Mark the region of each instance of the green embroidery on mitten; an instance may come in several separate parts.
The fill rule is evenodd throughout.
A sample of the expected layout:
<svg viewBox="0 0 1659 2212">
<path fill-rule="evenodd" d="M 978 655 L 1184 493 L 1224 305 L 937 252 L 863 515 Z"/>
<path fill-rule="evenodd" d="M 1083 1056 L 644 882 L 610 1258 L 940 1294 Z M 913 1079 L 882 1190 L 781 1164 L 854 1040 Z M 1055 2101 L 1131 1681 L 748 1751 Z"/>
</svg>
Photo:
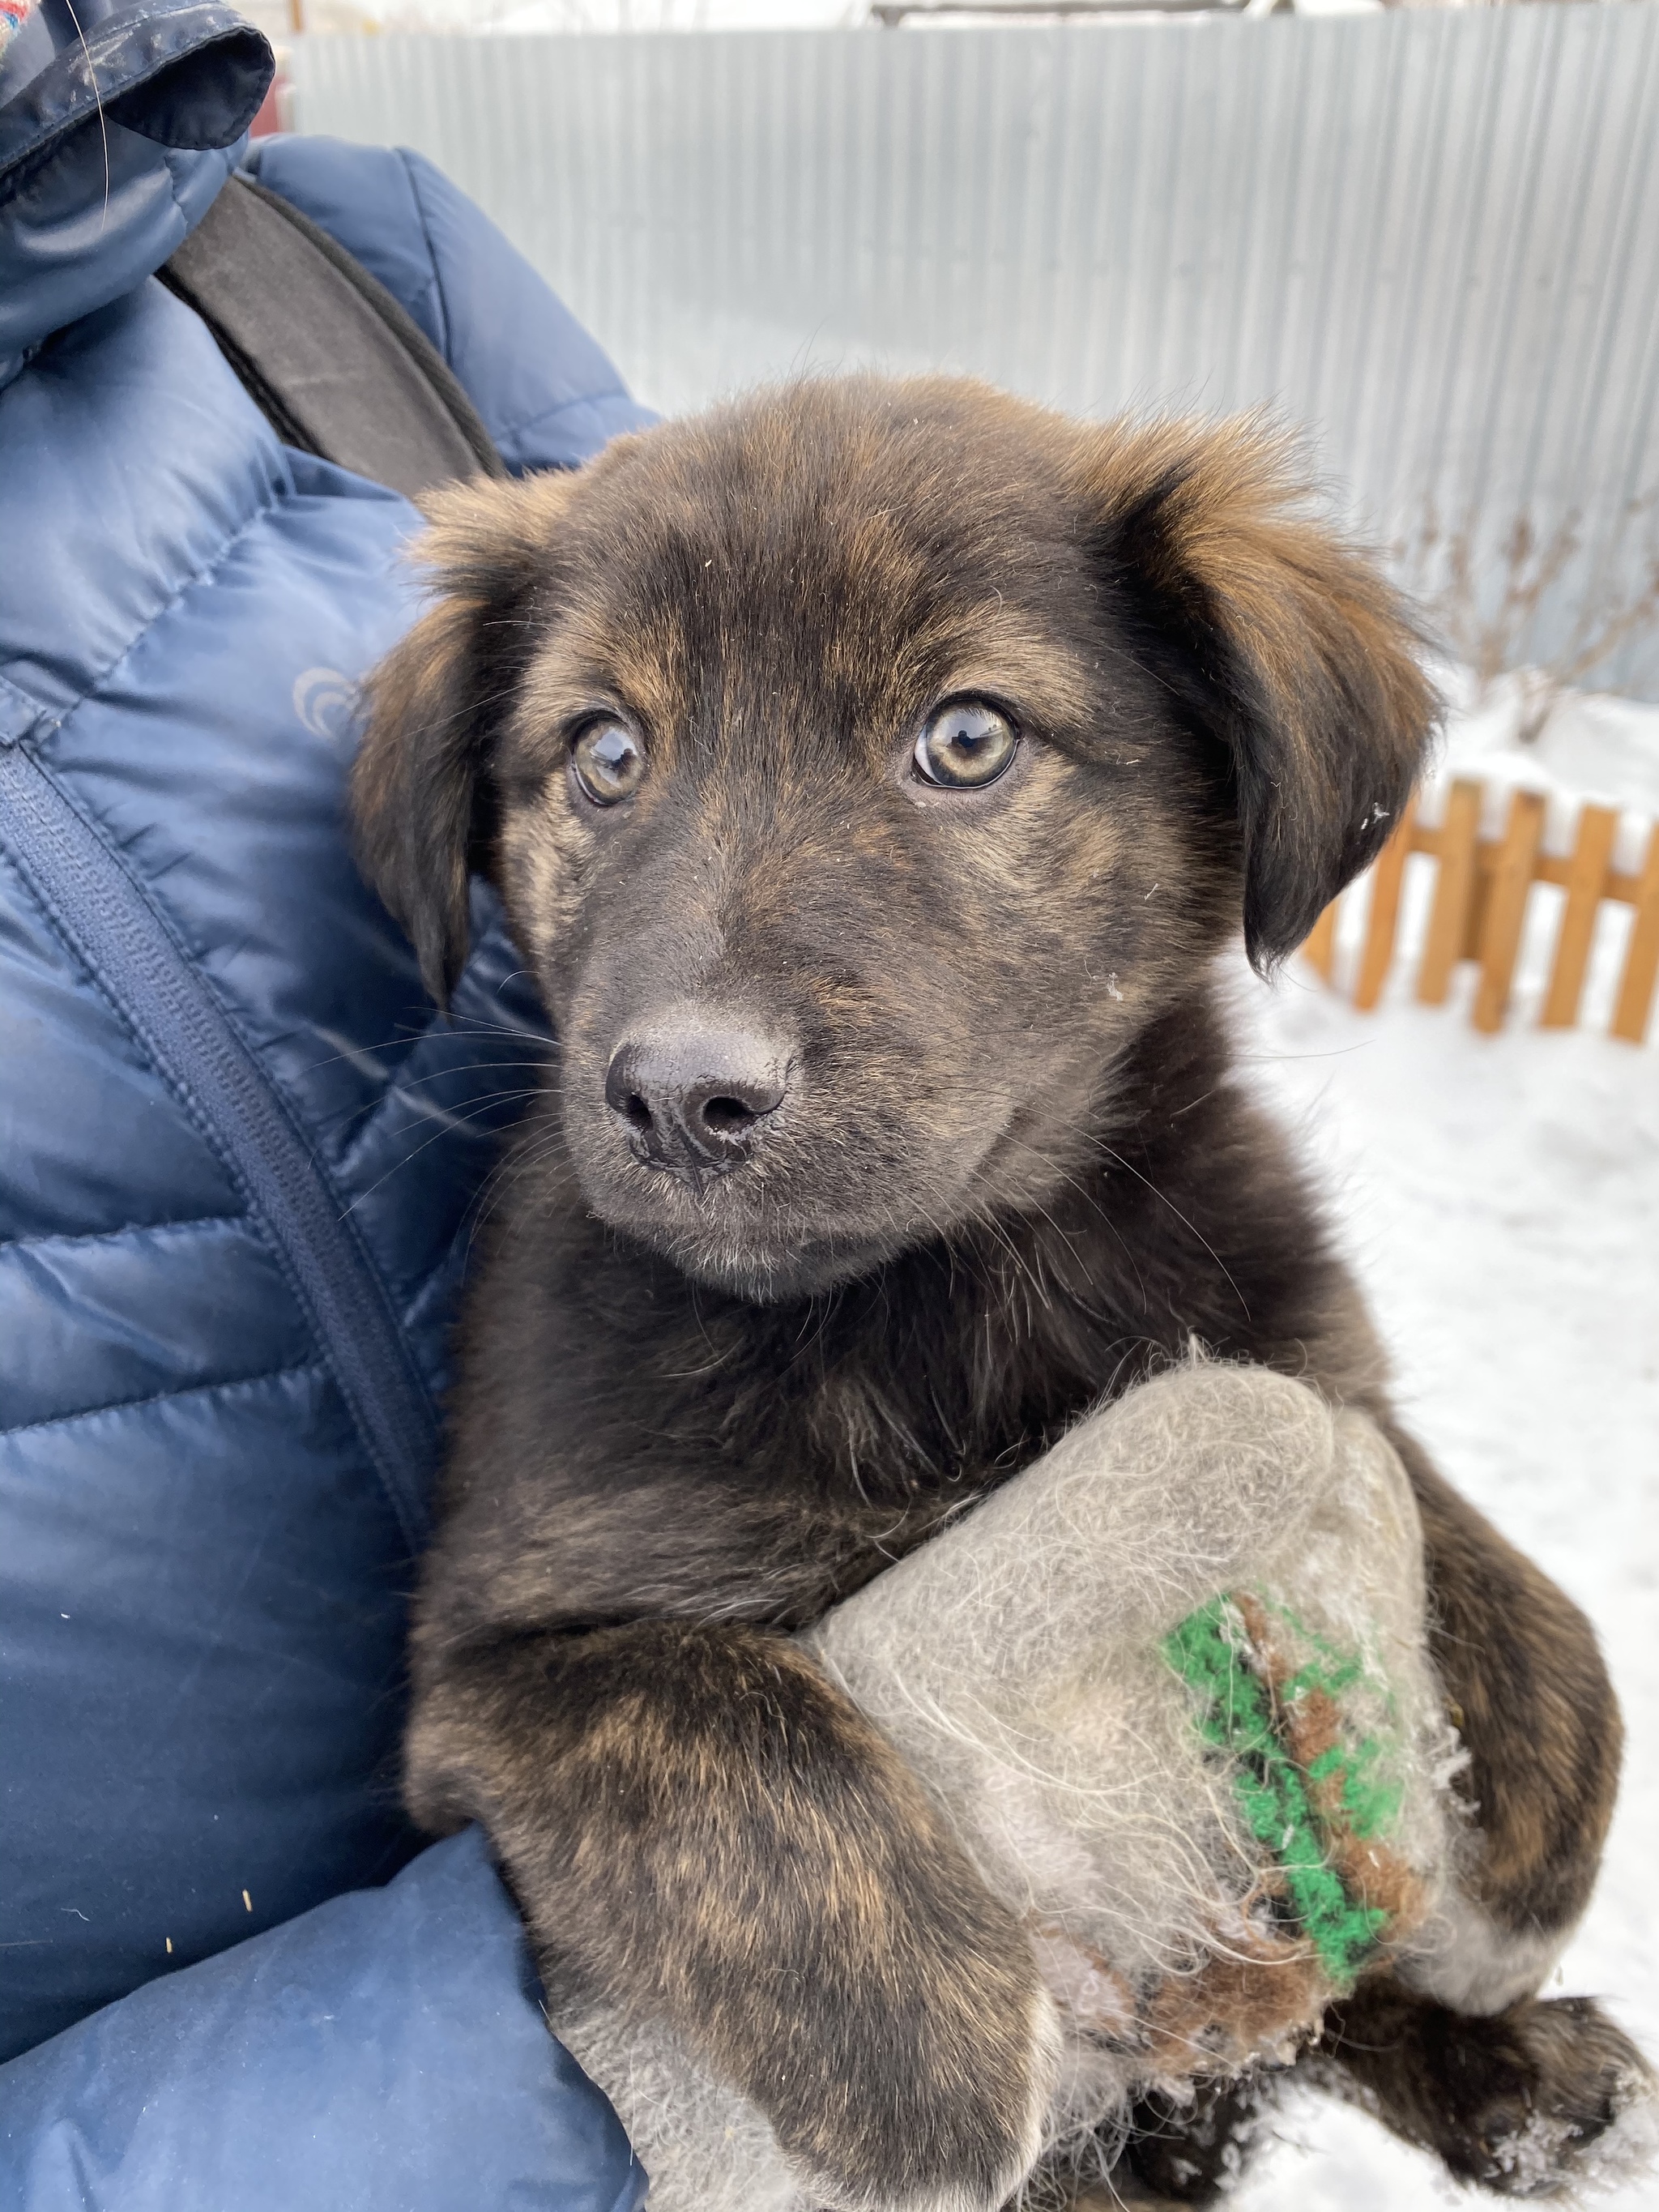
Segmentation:
<svg viewBox="0 0 1659 2212">
<path fill-rule="evenodd" d="M 1352 1896 L 1329 1860 L 1328 1828 L 1310 1801 L 1308 1787 L 1341 1775 L 1342 1824 L 1364 1840 L 1386 1828 L 1399 1812 L 1400 1787 L 1376 1776 L 1380 1748 L 1375 1739 L 1331 1747 L 1303 1771 L 1284 1741 L 1275 1698 L 1248 1662 L 1249 1641 L 1236 1605 L 1221 1595 L 1192 1613 L 1162 1642 L 1163 1655 L 1193 1693 L 1197 1725 L 1205 1742 L 1231 1760 L 1235 1795 L 1248 1828 L 1279 1867 L 1291 1905 L 1336 1988 L 1346 1990 L 1388 1925 L 1388 1915 Z M 1363 1676 L 1358 1660 L 1340 1657 L 1304 1629 L 1300 1638 L 1315 1648 L 1315 1656 L 1280 1686 L 1284 1704 L 1316 1689 L 1337 1700 Z"/>
</svg>

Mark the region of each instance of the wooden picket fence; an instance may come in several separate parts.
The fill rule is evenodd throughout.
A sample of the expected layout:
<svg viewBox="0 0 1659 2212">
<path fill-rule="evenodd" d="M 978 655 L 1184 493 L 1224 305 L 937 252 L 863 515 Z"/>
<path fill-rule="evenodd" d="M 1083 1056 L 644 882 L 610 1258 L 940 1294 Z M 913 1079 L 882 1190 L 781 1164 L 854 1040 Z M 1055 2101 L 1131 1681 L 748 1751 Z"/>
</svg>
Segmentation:
<svg viewBox="0 0 1659 2212">
<path fill-rule="evenodd" d="M 1476 1030 L 1495 1033 L 1505 1019 L 1533 884 L 1560 884 L 1565 891 L 1539 1025 L 1547 1029 L 1577 1026 L 1597 914 L 1604 900 L 1635 908 L 1609 1034 L 1639 1045 L 1647 1035 L 1659 972 L 1659 823 L 1654 826 L 1639 873 L 1622 873 L 1611 866 L 1619 816 L 1613 809 L 1586 803 L 1580 811 L 1572 853 L 1563 859 L 1543 851 L 1547 799 L 1534 790 L 1514 790 L 1501 838 L 1481 837 L 1486 788 L 1477 780 L 1453 781 L 1439 825 L 1421 823 L 1416 798 L 1370 872 L 1370 901 L 1352 994 L 1357 1008 L 1375 1007 L 1393 965 L 1407 860 L 1413 852 L 1429 854 L 1437 864 L 1436 884 L 1415 986 L 1416 999 L 1430 1006 L 1444 1003 L 1458 963 L 1477 963 L 1480 972 L 1470 1018 Z M 1335 981 L 1337 902 L 1324 911 L 1302 950 L 1327 982 Z"/>
</svg>

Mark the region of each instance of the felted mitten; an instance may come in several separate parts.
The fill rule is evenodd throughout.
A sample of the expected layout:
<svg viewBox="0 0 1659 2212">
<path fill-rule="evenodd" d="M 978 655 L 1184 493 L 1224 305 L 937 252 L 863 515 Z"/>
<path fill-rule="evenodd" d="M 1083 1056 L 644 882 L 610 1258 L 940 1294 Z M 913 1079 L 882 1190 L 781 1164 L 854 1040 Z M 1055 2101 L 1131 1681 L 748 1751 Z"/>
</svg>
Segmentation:
<svg viewBox="0 0 1659 2212">
<path fill-rule="evenodd" d="M 831 1613 L 802 1640 L 933 1790 L 989 1888 L 1022 1917 L 1060 2011 L 1066 2052 L 1049 2117 L 1051 2171 L 1153 2088 L 1180 2098 L 1199 2080 L 1290 2054 L 1361 1971 L 1391 1954 L 1408 1970 L 1431 1960 L 1451 1891 L 1459 1833 L 1447 1786 L 1459 1760 L 1426 1656 L 1421 1529 L 1403 1468 L 1373 1425 L 1269 1370 L 1193 1360 L 1085 1419 L 1040 1461 Z M 669 2033 L 599 2011 L 564 2011 L 550 1990 L 550 2023 L 612 2099 L 653 2179 L 652 2212 L 809 2212 L 760 2112 L 708 2079 Z"/>
</svg>

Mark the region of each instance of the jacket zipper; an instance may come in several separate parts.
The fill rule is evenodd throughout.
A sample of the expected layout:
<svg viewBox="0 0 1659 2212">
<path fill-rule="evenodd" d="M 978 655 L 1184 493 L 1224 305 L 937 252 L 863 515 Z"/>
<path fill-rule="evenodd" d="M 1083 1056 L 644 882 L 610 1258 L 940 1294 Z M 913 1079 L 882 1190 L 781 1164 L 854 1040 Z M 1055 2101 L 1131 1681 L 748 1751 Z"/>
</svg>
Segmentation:
<svg viewBox="0 0 1659 2212">
<path fill-rule="evenodd" d="M 21 744 L 0 744 L 0 838 L 74 950 L 129 1024 L 216 1150 L 270 1237 L 413 1553 L 420 1550 L 429 1527 L 425 1489 L 437 1456 L 436 1417 L 380 1276 L 281 1096 L 127 867 L 44 767 Z"/>
</svg>

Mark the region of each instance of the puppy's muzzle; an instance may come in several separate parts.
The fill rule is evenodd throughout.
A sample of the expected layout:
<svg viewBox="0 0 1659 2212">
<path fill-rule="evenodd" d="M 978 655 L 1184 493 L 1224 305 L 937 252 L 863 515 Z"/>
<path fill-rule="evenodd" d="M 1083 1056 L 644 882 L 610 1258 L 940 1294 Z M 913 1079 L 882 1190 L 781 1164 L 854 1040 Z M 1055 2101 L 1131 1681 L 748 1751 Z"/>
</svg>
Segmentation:
<svg viewBox="0 0 1659 2212">
<path fill-rule="evenodd" d="M 641 1164 L 677 1175 L 700 1193 L 707 1178 L 750 1163 L 762 1146 L 790 1090 L 787 1056 L 775 1040 L 746 1030 L 719 1029 L 689 1020 L 658 1025 L 619 1046 L 611 1061 L 605 1080 L 606 1105 L 623 1125 L 631 1151 Z"/>
</svg>

